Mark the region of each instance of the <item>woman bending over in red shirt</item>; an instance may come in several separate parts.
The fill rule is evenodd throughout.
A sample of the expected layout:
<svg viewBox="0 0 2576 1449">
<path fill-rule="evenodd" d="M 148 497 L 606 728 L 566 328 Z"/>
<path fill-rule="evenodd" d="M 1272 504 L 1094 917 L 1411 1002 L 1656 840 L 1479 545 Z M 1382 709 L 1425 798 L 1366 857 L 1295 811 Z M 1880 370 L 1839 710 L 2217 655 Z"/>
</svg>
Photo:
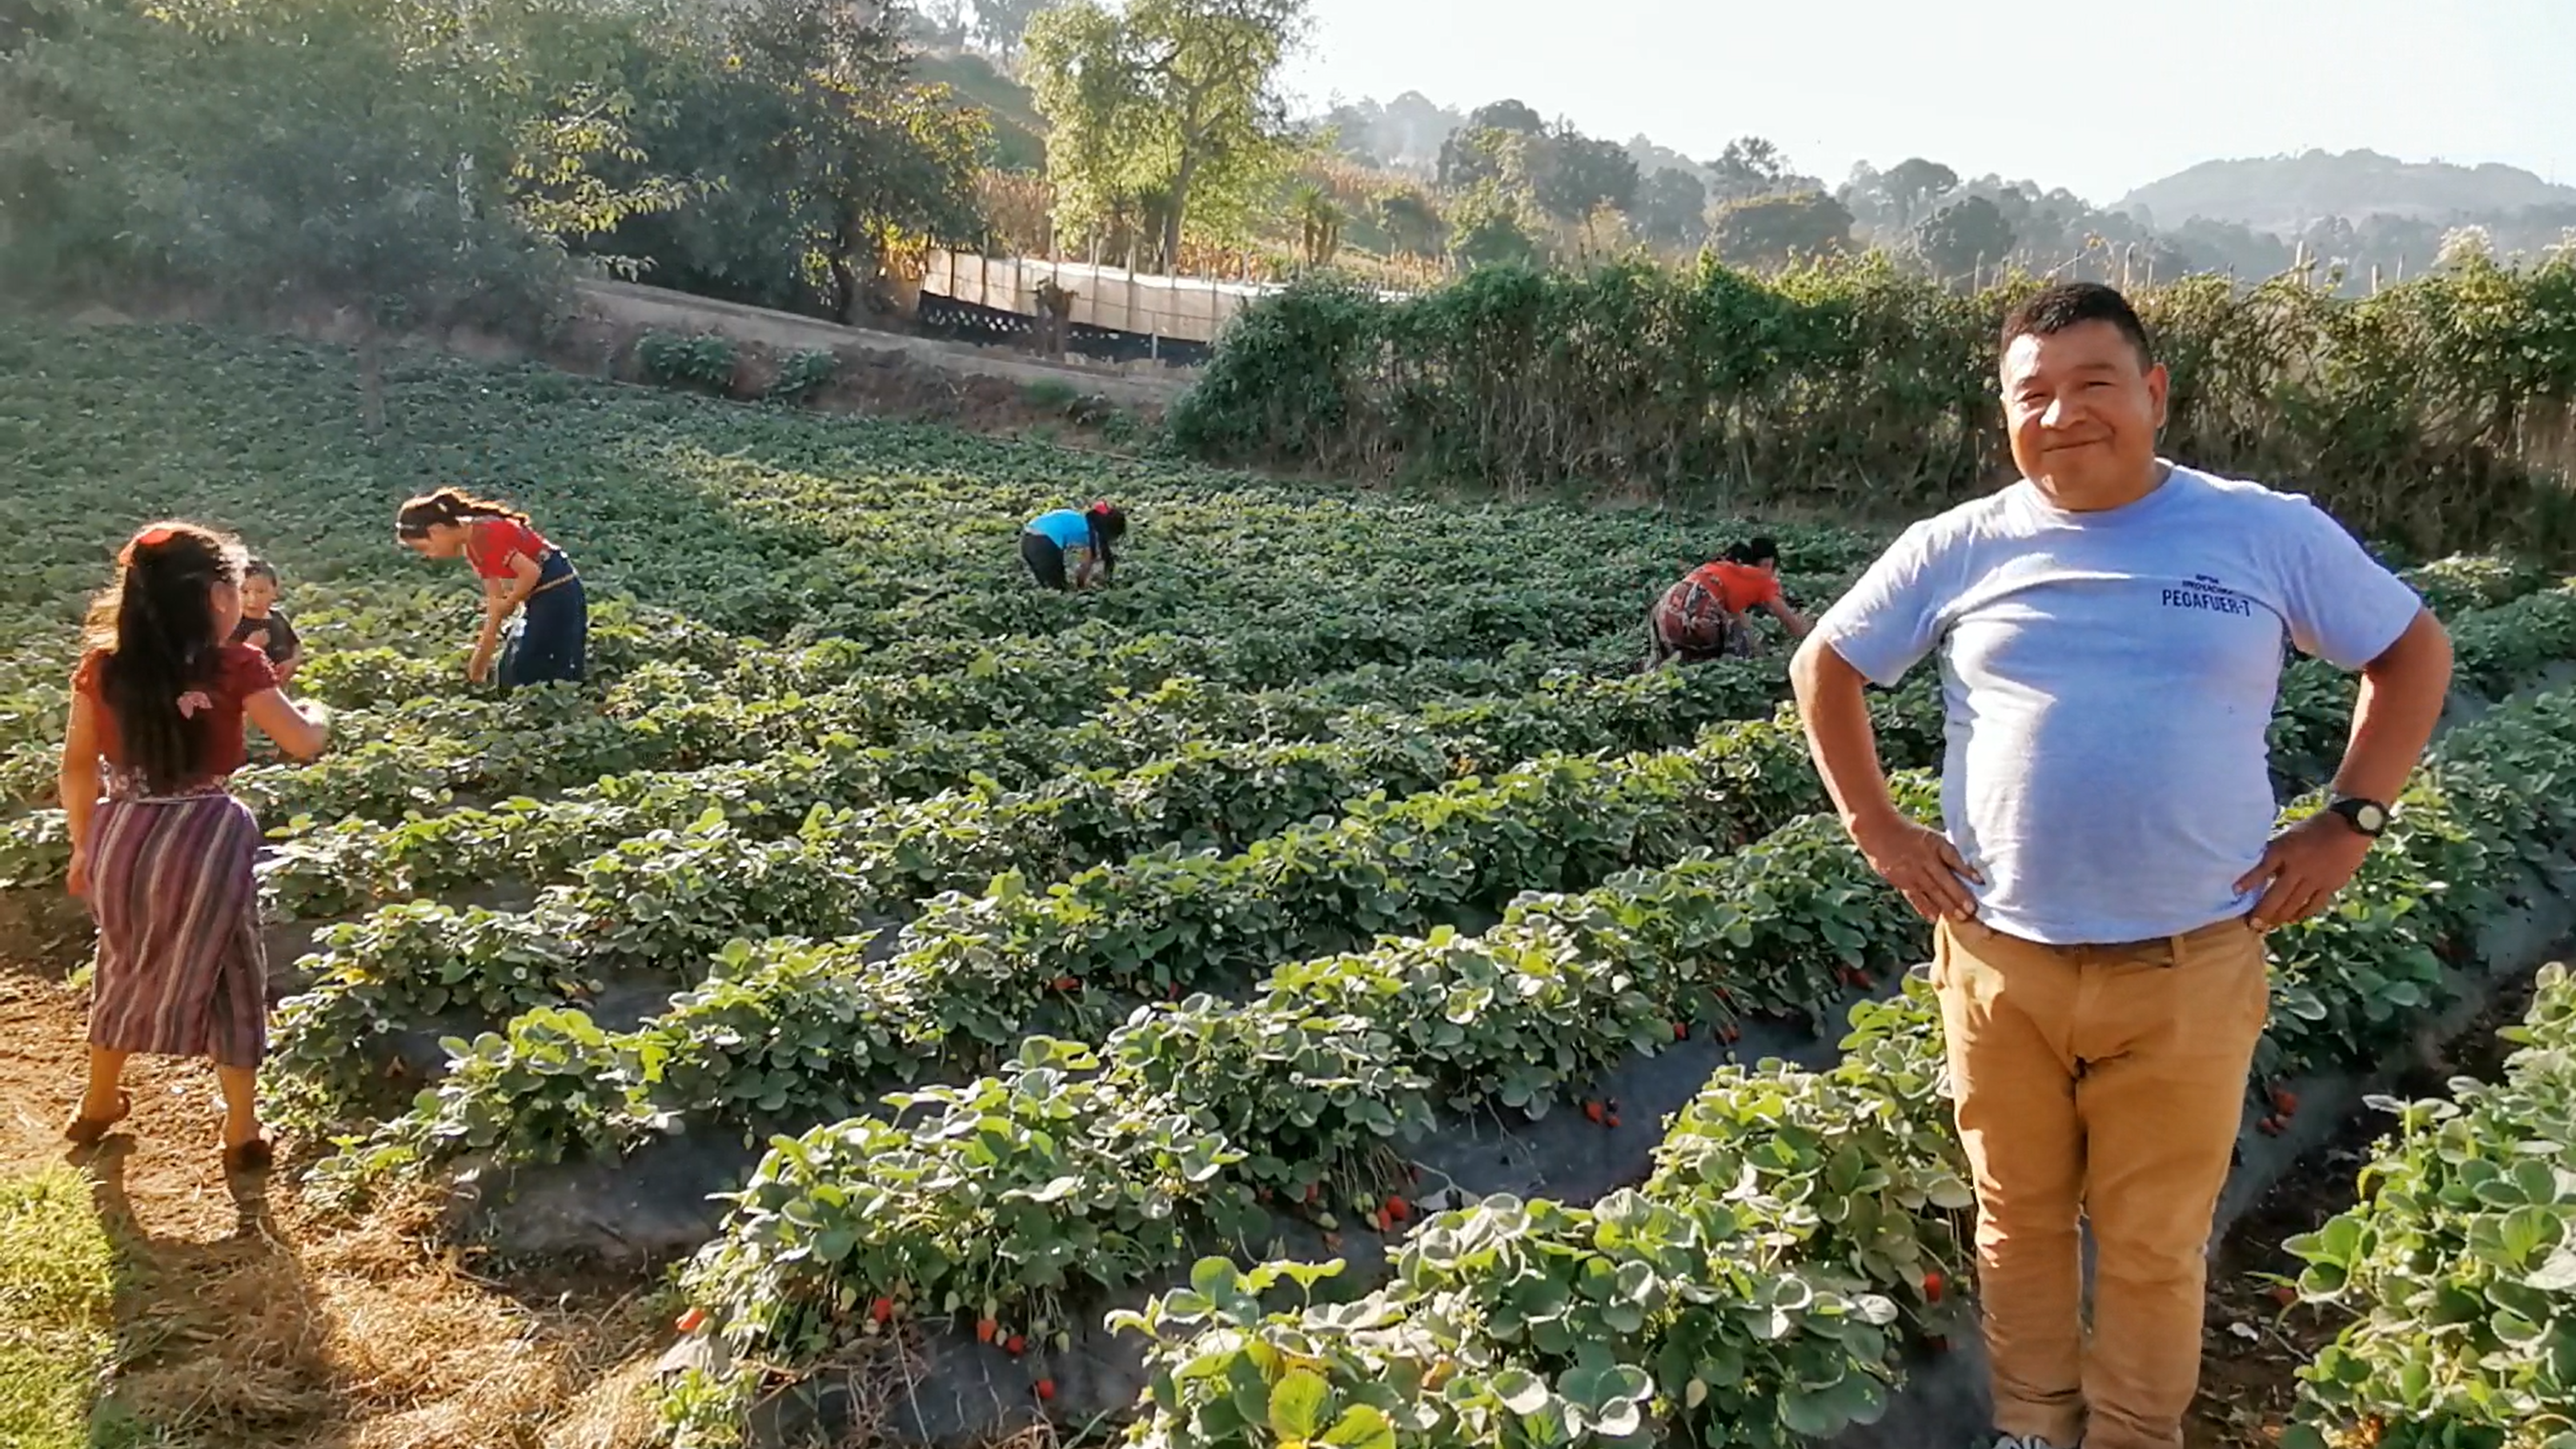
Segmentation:
<svg viewBox="0 0 2576 1449">
<path fill-rule="evenodd" d="M 586 651 L 587 609 L 582 583 L 566 555 L 532 527 L 528 515 L 450 487 L 406 501 L 397 512 L 397 541 L 430 559 L 465 558 L 483 586 L 486 600 L 485 620 L 468 669 L 469 679 L 480 684 L 490 672 L 507 622 L 524 607 L 526 617 L 517 643 L 500 661 L 504 688 L 550 682 L 578 682 L 583 676 Z"/>
<path fill-rule="evenodd" d="M 271 1159 L 255 1110 L 256 1072 L 266 1048 L 267 971 L 252 868 L 261 833 L 249 809 L 226 792 L 225 779 L 246 762 L 245 718 L 298 759 L 318 755 L 326 739 L 320 710 L 288 701 L 260 649 L 230 642 L 241 613 L 240 587 L 247 558 L 238 543 L 194 524 L 162 523 L 144 528 L 120 554 L 118 580 L 93 609 L 86 651 L 76 672 L 59 778 L 73 848 L 69 888 L 88 900 L 98 928 L 86 1093 L 66 1136 L 82 1146 L 97 1143 L 132 1110 L 120 1076 L 131 1053 L 212 1059 L 224 1099 L 222 1146 L 228 1169 L 257 1172 Z"/>
<path fill-rule="evenodd" d="M 1783 597 L 1778 577 L 1778 550 L 1771 538 L 1758 538 L 1729 547 L 1719 560 L 1702 566 L 1666 590 L 1649 615 L 1649 669 L 1676 660 L 1685 664 L 1725 657 L 1750 657 L 1761 652 L 1762 644 L 1748 617 L 1757 606 L 1772 613 L 1793 638 L 1803 638 L 1810 625 Z"/>
</svg>

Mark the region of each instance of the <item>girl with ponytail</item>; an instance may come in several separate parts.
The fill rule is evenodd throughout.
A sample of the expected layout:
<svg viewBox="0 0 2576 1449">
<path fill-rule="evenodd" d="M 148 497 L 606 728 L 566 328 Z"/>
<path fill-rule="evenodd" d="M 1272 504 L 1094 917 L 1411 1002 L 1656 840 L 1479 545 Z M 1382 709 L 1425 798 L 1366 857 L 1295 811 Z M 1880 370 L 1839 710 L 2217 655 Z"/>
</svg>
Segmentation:
<svg viewBox="0 0 2576 1449">
<path fill-rule="evenodd" d="M 428 559 L 464 558 L 483 585 L 486 603 L 484 623 L 468 667 L 468 679 L 480 684 L 490 673 L 509 620 L 524 608 L 524 621 L 516 644 L 500 661 L 504 688 L 550 682 L 578 682 L 583 676 L 586 652 L 587 610 L 582 582 L 565 554 L 534 529 L 527 515 L 452 487 L 407 500 L 396 513 L 397 541 Z"/>
<path fill-rule="evenodd" d="M 66 1135 L 77 1144 L 95 1144 L 132 1110 L 119 1082 L 132 1052 L 213 1060 L 225 1101 L 221 1143 L 228 1168 L 254 1172 L 270 1159 L 256 1113 L 255 1074 L 265 1051 L 266 965 L 252 869 L 261 831 L 248 809 L 225 791 L 225 779 L 246 762 L 245 719 L 299 759 L 318 754 L 326 736 L 319 714 L 287 700 L 261 650 L 234 642 L 246 556 L 234 541 L 195 525 L 172 522 L 145 527 L 119 554 L 117 582 L 97 602 L 73 689 L 59 779 L 72 847 L 70 889 L 88 900 L 98 928 L 86 1093 Z"/>
</svg>

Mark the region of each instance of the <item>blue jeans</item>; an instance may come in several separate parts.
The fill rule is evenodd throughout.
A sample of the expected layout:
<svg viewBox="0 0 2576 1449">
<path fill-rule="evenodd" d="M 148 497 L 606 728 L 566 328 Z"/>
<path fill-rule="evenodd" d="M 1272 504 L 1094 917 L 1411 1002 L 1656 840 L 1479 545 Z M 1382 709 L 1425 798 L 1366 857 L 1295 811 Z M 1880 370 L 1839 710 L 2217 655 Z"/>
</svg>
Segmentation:
<svg viewBox="0 0 2576 1449">
<path fill-rule="evenodd" d="M 586 653 L 587 607 L 582 582 L 560 550 L 548 555 L 542 570 L 540 591 L 530 596 L 523 607 L 521 630 L 500 659 L 499 678 L 504 689 L 551 682 L 579 682 L 583 677 Z"/>
</svg>

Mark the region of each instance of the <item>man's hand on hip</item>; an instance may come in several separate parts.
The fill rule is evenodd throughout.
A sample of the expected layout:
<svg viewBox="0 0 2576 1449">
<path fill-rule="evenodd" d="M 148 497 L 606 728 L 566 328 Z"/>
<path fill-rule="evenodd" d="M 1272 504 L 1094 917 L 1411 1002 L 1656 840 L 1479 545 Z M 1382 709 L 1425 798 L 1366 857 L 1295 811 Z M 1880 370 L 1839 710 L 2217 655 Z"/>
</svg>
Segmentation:
<svg viewBox="0 0 2576 1449">
<path fill-rule="evenodd" d="M 2261 887 L 2264 891 L 2248 918 L 2257 929 L 2269 930 L 2306 920 L 2322 912 L 2355 874 L 2373 843 L 2336 814 L 2320 811 L 2272 838 L 2258 866 L 2235 884 L 2239 894 Z"/>
<path fill-rule="evenodd" d="M 1911 906 L 1927 920 L 1965 921 L 1974 917 L 1977 904 L 1968 884 L 1983 884 L 1983 877 L 1965 860 L 1947 836 L 1893 810 L 1885 816 L 1851 826 L 1851 835 L 1872 868 L 1903 894 Z"/>
</svg>

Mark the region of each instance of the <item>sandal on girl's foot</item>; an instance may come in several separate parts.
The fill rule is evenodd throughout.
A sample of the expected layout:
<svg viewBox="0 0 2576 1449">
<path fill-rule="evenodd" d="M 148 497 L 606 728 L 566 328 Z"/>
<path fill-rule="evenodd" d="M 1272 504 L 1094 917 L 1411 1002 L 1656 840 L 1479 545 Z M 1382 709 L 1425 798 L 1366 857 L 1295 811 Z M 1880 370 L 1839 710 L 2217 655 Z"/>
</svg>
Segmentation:
<svg viewBox="0 0 2576 1449">
<path fill-rule="evenodd" d="M 265 1138 L 254 1138 L 241 1144 L 225 1148 L 223 1154 L 224 1166 L 228 1172 L 240 1174 L 254 1174 L 267 1172 L 272 1164 L 273 1152 L 271 1145 Z"/>
<path fill-rule="evenodd" d="M 65 1139 L 75 1145 L 84 1147 L 93 1146 L 100 1142 L 119 1124 L 129 1117 L 134 1107 L 130 1094 L 121 1090 L 118 1094 L 116 1113 L 105 1117 L 75 1116 L 66 1127 Z"/>
</svg>

